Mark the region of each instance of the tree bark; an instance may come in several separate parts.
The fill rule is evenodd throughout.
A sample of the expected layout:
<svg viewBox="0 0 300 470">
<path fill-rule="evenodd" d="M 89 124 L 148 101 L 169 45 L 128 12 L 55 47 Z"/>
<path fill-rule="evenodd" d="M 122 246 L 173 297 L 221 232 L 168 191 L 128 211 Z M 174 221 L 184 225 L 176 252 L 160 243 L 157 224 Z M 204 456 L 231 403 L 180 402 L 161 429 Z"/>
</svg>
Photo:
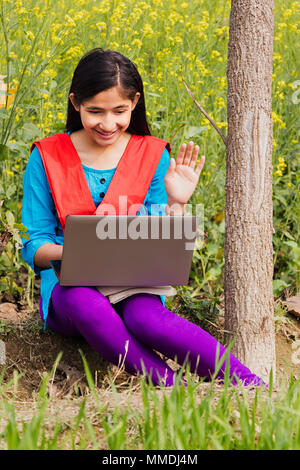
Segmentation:
<svg viewBox="0 0 300 470">
<path fill-rule="evenodd" d="M 227 344 L 235 337 L 235 342 L 232 351 L 241 361 L 262 378 L 268 380 L 271 367 L 275 375 L 275 336 L 272 280 L 273 274 L 272 236 L 273 232 L 272 211 L 272 100 L 271 95 L 272 77 L 274 13 L 273 0 L 232 0 L 231 5 L 227 71 L 228 87 L 228 136 L 226 154 L 226 192 L 225 215 L 226 228 L 225 239 L 225 329 L 231 332 L 226 337 Z"/>
</svg>

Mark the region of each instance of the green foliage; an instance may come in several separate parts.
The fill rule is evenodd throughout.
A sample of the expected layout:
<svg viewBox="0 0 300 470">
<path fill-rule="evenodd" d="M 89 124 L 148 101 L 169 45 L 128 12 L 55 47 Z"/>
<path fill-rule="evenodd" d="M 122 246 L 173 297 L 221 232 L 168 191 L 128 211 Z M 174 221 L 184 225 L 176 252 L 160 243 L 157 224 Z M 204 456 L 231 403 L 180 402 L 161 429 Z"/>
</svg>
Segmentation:
<svg viewBox="0 0 300 470">
<path fill-rule="evenodd" d="M 35 139 L 63 130 L 66 115 L 67 95 L 73 70 L 81 54 L 94 47 L 117 49 L 137 64 L 144 82 L 148 118 L 154 135 L 170 140 L 174 156 L 181 142 L 192 139 L 200 146 L 200 153 L 206 155 L 206 161 L 197 190 L 192 197 L 192 204 L 203 204 L 206 241 L 195 253 L 190 282 L 192 298 L 207 294 L 221 296 L 223 291 L 224 252 L 225 160 L 225 149 L 220 137 L 196 107 L 186 92 L 180 76 L 184 77 L 198 101 L 226 134 L 226 63 L 229 25 L 230 1 L 184 2 L 157 0 L 146 2 L 131 0 L 127 2 L 104 0 L 97 4 L 88 0 L 78 0 L 80 8 L 66 0 L 57 3 L 52 0 L 39 4 L 32 0 L 1 1 L 0 18 L 0 35 L 4 50 L 0 58 L 1 87 L 0 94 L 0 200 L 3 200 L 1 234 L 9 216 L 13 244 L 19 245 L 18 235 L 22 234 L 21 219 L 22 180 L 31 145 Z M 299 267 L 299 126 L 299 55 L 294 54 L 300 13 L 297 3 L 289 0 L 284 3 L 280 0 L 275 6 L 274 58 L 273 75 L 273 114 L 274 238 L 274 295 L 281 296 L 288 287 L 289 292 L 296 292 L 300 288 Z M 19 249 L 8 246 L 11 273 L 17 273 L 21 262 Z M 0 278 L 7 278 L 7 262 L 0 261 Z M 12 281 L 2 282 L 2 288 L 12 289 Z"/>
</svg>

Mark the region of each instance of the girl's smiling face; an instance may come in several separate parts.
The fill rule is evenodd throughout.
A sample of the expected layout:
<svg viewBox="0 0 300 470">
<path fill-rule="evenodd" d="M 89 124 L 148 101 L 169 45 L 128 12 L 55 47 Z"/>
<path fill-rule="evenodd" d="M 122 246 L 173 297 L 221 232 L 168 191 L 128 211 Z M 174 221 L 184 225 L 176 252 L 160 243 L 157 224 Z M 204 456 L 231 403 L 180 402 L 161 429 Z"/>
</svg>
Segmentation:
<svg viewBox="0 0 300 470">
<path fill-rule="evenodd" d="M 71 101 L 74 107 L 80 114 L 83 127 L 88 135 L 94 143 L 100 146 L 106 146 L 114 144 L 126 131 L 129 126 L 132 112 L 137 104 L 140 94 L 137 92 L 133 100 L 126 97 L 119 86 L 105 90 L 89 98 L 79 105 L 76 104 L 74 93 L 69 95 Z"/>
</svg>

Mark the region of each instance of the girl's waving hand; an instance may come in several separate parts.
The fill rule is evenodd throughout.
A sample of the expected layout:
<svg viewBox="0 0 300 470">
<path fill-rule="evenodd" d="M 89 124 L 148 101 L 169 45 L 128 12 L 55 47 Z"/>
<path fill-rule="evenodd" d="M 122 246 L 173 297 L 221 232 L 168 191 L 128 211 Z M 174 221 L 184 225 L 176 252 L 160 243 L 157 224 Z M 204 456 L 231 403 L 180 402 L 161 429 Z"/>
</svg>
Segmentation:
<svg viewBox="0 0 300 470">
<path fill-rule="evenodd" d="M 164 180 L 169 202 L 182 204 L 186 204 L 194 192 L 198 182 L 205 160 L 205 156 L 202 156 L 197 166 L 196 165 L 199 152 L 199 146 L 194 146 L 194 142 L 190 141 L 188 145 L 184 144 L 181 145 L 176 161 L 174 158 L 171 158 L 170 164 Z"/>
</svg>

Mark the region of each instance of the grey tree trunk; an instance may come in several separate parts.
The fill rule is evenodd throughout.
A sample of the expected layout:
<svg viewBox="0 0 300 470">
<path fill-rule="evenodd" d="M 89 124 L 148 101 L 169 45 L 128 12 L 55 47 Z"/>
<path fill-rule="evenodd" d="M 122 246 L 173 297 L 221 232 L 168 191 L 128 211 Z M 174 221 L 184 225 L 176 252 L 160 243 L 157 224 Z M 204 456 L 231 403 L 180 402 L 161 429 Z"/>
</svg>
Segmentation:
<svg viewBox="0 0 300 470">
<path fill-rule="evenodd" d="M 273 46 L 274 10 L 273 0 L 232 0 L 231 5 L 227 74 L 228 84 L 228 132 L 226 166 L 226 196 L 225 215 L 226 219 L 225 250 L 225 329 L 232 333 L 226 336 L 227 344 L 235 337 L 235 342 L 232 352 L 247 366 L 261 377 L 268 380 L 271 367 L 275 376 L 275 341 L 272 282 L 273 272 L 272 239 L 273 230 L 272 215 L 272 105 L 271 95 Z"/>
</svg>

